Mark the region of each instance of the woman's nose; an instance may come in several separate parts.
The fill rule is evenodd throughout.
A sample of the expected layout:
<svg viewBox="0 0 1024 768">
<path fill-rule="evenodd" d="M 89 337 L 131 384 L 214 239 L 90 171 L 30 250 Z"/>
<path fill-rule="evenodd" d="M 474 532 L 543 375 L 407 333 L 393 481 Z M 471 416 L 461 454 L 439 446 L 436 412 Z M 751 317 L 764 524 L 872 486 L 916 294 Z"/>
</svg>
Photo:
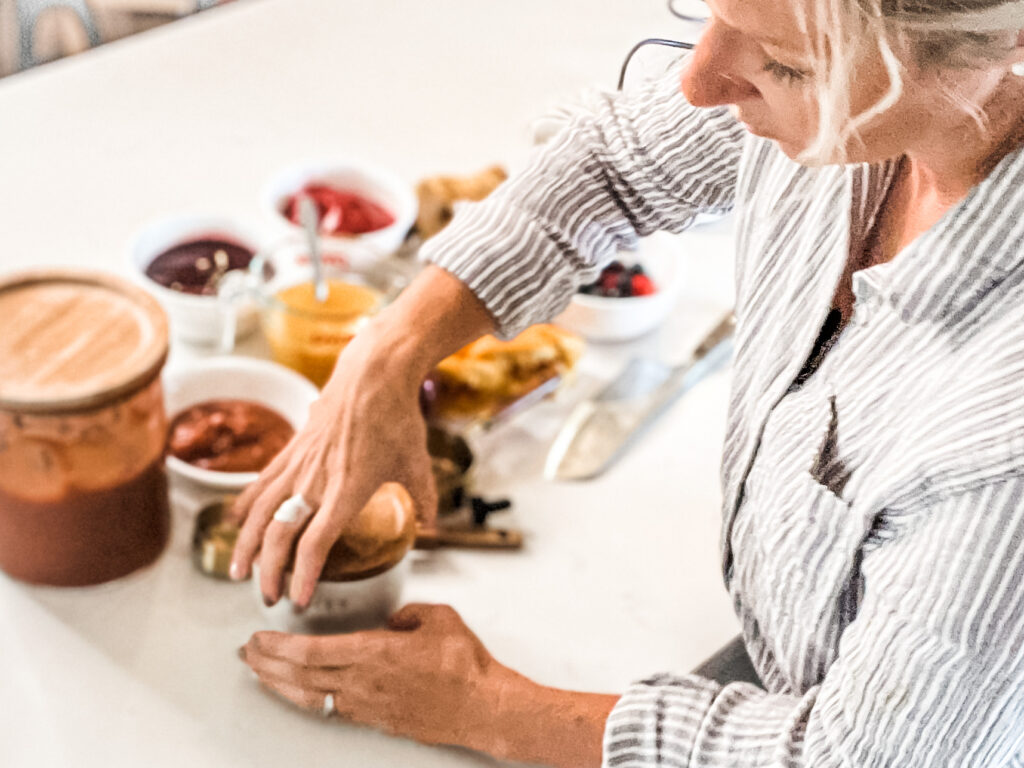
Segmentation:
<svg viewBox="0 0 1024 768">
<path fill-rule="evenodd" d="M 758 97 L 760 93 L 755 86 L 743 77 L 739 65 L 743 60 L 742 41 L 736 33 L 724 28 L 712 18 L 703 31 L 687 67 L 682 74 L 681 87 L 683 94 L 690 103 L 698 107 L 710 107 L 736 103 Z"/>
</svg>

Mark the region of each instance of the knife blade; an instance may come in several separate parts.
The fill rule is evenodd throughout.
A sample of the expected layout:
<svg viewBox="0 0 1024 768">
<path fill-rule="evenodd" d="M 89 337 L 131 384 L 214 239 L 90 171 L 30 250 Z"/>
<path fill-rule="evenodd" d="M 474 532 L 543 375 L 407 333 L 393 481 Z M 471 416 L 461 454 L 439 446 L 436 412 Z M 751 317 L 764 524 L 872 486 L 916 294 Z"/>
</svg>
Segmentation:
<svg viewBox="0 0 1024 768">
<path fill-rule="evenodd" d="M 504 405 L 495 413 L 480 421 L 479 427 L 485 431 L 493 429 L 509 421 L 516 416 L 532 407 L 554 393 L 562 384 L 562 376 L 555 375 L 520 397 Z"/>
<path fill-rule="evenodd" d="M 702 380 L 727 364 L 731 356 L 735 318 L 730 312 L 705 336 L 685 362 L 673 367 L 649 360 L 636 360 L 630 363 L 618 377 L 595 397 L 579 403 L 570 414 L 550 448 L 545 465 L 545 475 L 548 479 L 575 480 L 589 479 L 600 475 L 622 456 L 642 432 L 674 402 Z"/>
</svg>

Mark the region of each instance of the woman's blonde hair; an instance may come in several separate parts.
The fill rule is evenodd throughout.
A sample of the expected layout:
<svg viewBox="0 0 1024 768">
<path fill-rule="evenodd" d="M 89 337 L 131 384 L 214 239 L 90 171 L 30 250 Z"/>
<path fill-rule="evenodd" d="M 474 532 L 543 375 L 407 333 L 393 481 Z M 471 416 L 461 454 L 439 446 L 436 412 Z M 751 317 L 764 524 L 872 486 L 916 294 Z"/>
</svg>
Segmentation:
<svg viewBox="0 0 1024 768">
<path fill-rule="evenodd" d="M 845 159 L 844 149 L 866 124 L 895 104 L 902 94 L 907 63 L 912 62 L 918 69 L 961 70 L 991 65 L 1005 59 L 1015 48 L 1024 25 L 1024 0 L 811 0 L 811 16 L 801 18 L 805 33 L 810 33 L 816 75 L 814 79 L 819 111 L 818 135 L 801 157 L 810 162 L 825 162 Z M 856 77 L 857 53 L 866 39 L 875 44 L 888 74 L 889 86 L 884 94 L 866 109 L 857 114 L 851 113 L 850 86 Z M 983 126 L 984 118 L 974 104 L 963 102 L 950 92 L 951 97 Z"/>
</svg>

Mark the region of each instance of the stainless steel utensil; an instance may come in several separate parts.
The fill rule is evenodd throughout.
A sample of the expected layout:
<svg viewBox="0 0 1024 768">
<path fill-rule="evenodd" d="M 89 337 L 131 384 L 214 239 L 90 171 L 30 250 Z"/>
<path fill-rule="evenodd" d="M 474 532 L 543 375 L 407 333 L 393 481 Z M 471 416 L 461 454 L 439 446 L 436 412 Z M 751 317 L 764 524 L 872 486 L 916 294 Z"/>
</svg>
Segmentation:
<svg viewBox="0 0 1024 768">
<path fill-rule="evenodd" d="M 510 402 L 488 417 L 480 421 L 478 427 L 485 431 L 493 429 L 511 420 L 516 416 L 532 407 L 554 393 L 562 384 L 562 376 L 554 376 L 518 398 Z"/>
<path fill-rule="evenodd" d="M 570 414 L 549 451 L 545 467 L 545 476 L 549 479 L 580 480 L 595 477 L 607 470 L 627 449 L 637 436 L 679 397 L 703 379 L 726 364 L 731 356 L 735 320 L 731 312 L 720 320 L 684 363 L 670 367 L 654 360 L 644 359 L 632 360 L 613 382 L 594 398 L 581 402 Z"/>
<path fill-rule="evenodd" d="M 303 195 L 298 200 L 300 219 L 305 230 L 308 242 L 314 278 L 314 294 L 317 301 L 322 303 L 328 299 L 328 287 L 324 279 L 322 262 L 320 250 L 319 225 L 319 212 L 315 202 L 309 196 Z"/>
</svg>

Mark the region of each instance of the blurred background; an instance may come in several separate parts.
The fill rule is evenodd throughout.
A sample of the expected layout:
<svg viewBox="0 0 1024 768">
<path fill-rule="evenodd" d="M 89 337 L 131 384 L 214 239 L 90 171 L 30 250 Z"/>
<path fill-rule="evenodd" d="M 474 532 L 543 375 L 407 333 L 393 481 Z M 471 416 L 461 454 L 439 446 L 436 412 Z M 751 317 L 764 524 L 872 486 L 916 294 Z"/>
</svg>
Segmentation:
<svg viewBox="0 0 1024 768">
<path fill-rule="evenodd" d="M 237 0 L 0 0 L 0 77 L 79 53 L 90 48 L 187 17 L 213 6 Z"/>
</svg>

